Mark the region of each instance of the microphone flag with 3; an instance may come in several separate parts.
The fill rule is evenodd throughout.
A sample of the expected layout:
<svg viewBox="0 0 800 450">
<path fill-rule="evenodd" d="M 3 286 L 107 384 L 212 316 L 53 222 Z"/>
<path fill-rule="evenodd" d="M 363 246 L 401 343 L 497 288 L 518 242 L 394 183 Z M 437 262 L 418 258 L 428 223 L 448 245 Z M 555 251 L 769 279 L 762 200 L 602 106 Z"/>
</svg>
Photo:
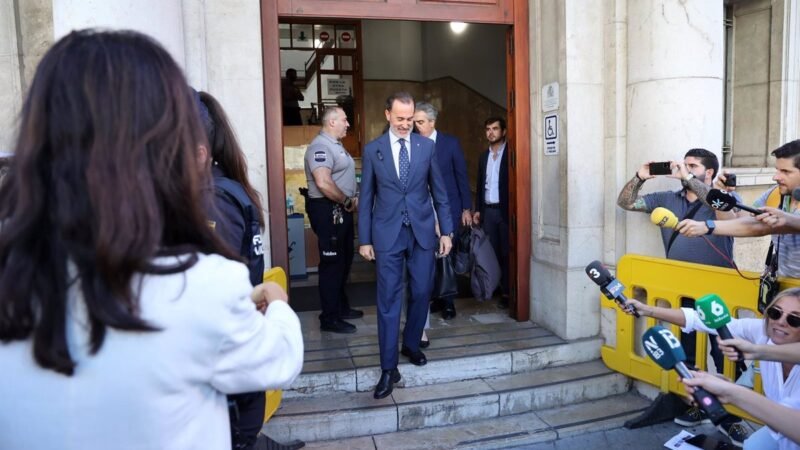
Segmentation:
<svg viewBox="0 0 800 450">
<path fill-rule="evenodd" d="M 585 271 L 589 278 L 599 286 L 602 292 L 608 299 L 616 302 L 622 309 L 633 313 L 634 317 L 639 317 L 639 314 L 632 305 L 627 305 L 627 299 L 624 294 L 624 286 L 618 280 L 614 278 L 605 266 L 600 261 L 596 260 L 586 266 Z"/>
<path fill-rule="evenodd" d="M 662 227 L 673 229 L 677 226 L 679 222 L 677 216 L 673 212 L 666 208 L 662 207 L 657 207 L 651 212 L 650 219 L 653 224 Z"/>
<path fill-rule="evenodd" d="M 706 327 L 716 330 L 719 336 L 723 339 L 729 339 L 734 338 L 727 326 L 731 320 L 731 316 L 729 311 L 723 300 L 717 294 L 709 294 L 700 298 L 695 301 L 695 309 L 699 318 Z M 738 368 L 743 371 L 747 369 L 743 361 L 743 354 L 737 349 L 739 359 L 737 363 Z"/>
<path fill-rule="evenodd" d="M 738 202 L 735 196 L 728 192 L 717 189 L 711 189 L 706 196 L 706 201 L 714 210 L 729 211 L 736 208 L 758 215 L 763 213 L 763 211 L 756 209 Z"/>
<path fill-rule="evenodd" d="M 642 337 L 643 347 L 650 358 L 664 370 L 675 369 L 682 378 L 689 379 L 693 377 L 684 363 L 686 359 L 686 354 L 679 341 L 671 331 L 661 326 L 654 326 L 647 330 Z M 721 423 L 727 414 L 726 410 L 715 396 L 704 389 L 697 387 L 692 396 L 698 407 L 704 412 L 714 425 Z"/>
</svg>

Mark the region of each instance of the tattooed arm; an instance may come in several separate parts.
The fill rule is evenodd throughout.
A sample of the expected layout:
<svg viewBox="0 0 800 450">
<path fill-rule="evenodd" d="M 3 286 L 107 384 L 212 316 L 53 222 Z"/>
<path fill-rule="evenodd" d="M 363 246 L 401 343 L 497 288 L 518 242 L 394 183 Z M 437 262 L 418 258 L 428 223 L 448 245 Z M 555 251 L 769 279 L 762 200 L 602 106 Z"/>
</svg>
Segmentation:
<svg viewBox="0 0 800 450">
<path fill-rule="evenodd" d="M 631 211 L 635 211 L 646 212 L 647 207 L 643 197 L 638 195 L 639 192 L 644 183 L 644 179 L 640 178 L 638 171 L 637 174 L 629 181 L 625 185 L 618 196 L 617 205 L 626 210 Z"/>
<path fill-rule="evenodd" d="M 711 186 L 707 185 L 696 178 L 691 178 L 689 181 L 681 180 L 682 185 L 687 189 L 695 193 L 702 202 L 710 207 L 711 207 L 706 200 L 707 195 L 712 188 Z M 726 211 L 716 210 L 715 212 L 716 220 L 730 220 L 738 217 L 737 209 L 732 209 L 734 210 Z"/>
</svg>

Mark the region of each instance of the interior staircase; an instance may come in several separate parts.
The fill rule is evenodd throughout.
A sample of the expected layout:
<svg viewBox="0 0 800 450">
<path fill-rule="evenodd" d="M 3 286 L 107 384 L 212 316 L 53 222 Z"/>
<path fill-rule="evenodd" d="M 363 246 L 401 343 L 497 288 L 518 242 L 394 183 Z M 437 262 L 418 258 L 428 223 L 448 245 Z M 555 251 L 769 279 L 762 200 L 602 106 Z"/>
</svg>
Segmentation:
<svg viewBox="0 0 800 450">
<path fill-rule="evenodd" d="M 515 322 L 493 302 L 479 303 L 471 299 L 458 299 L 456 319 L 444 322 L 437 313 L 431 316 L 430 347 L 424 350 L 429 363 L 421 367 L 413 366 L 401 355 L 399 369 L 403 378 L 388 398 L 373 400 L 373 389 L 380 375 L 375 307 L 365 308 L 365 318 L 353 321 L 359 332 L 350 336 L 320 332 L 316 312 L 301 313 L 306 348 L 303 372 L 284 396 L 280 409 L 264 427 L 264 432 L 273 439 L 286 442 L 297 439 L 307 442 L 306 448 L 355 449 L 430 449 L 459 448 L 480 449 L 517 447 L 587 432 L 616 428 L 645 409 L 649 401 L 630 392 L 630 380 L 608 369 L 598 358 L 601 341 L 598 337 L 566 341 L 531 322 Z"/>
</svg>

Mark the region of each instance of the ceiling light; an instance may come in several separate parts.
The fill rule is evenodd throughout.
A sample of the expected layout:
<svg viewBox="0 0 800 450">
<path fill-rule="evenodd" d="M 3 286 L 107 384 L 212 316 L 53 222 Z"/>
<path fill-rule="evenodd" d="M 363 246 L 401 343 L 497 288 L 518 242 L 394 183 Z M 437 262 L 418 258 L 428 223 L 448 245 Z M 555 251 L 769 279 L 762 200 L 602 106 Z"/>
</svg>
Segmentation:
<svg viewBox="0 0 800 450">
<path fill-rule="evenodd" d="M 467 24 L 463 22 L 450 22 L 450 27 L 453 32 L 457 34 L 461 34 L 467 27 Z"/>
</svg>

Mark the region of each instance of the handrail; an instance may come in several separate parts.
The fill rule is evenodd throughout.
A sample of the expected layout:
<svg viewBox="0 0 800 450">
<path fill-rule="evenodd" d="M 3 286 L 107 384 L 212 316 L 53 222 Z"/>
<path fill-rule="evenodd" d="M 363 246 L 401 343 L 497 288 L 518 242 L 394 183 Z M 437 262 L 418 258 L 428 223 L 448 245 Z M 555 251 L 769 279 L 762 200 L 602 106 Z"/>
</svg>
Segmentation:
<svg viewBox="0 0 800 450">
<path fill-rule="evenodd" d="M 646 298 L 636 298 L 650 305 L 679 308 L 683 298 L 696 299 L 710 293 L 715 293 L 721 297 L 735 318 L 749 310 L 751 317 L 757 317 L 756 301 L 758 292 L 758 273 L 742 272 L 746 276 L 757 280 L 747 280 L 738 275 L 736 270 L 638 255 L 628 254 L 621 258 L 617 267 L 617 278 L 625 287 L 625 295 L 634 299 L 634 290 L 646 293 Z M 686 395 L 675 371 L 665 371 L 647 357 L 641 349 L 640 341 L 643 331 L 659 323 L 654 318 L 644 317 L 637 319 L 622 312 L 615 304 L 601 295 L 601 309 L 612 309 L 616 311 L 616 346 L 605 345 L 600 349 L 603 362 L 611 369 L 659 388 L 664 392 L 671 392 L 682 396 Z M 695 366 L 705 370 L 707 366 L 708 340 L 705 333 L 697 333 Z M 800 279 L 780 278 L 781 289 L 800 286 Z M 740 417 L 756 421 L 748 414 L 732 405 L 726 405 L 727 409 Z M 724 374 L 731 379 L 735 371 L 733 362 L 726 360 L 724 364 Z M 663 323 L 677 336 L 680 332 L 679 326 Z M 760 376 L 755 389 L 760 392 Z"/>
</svg>

